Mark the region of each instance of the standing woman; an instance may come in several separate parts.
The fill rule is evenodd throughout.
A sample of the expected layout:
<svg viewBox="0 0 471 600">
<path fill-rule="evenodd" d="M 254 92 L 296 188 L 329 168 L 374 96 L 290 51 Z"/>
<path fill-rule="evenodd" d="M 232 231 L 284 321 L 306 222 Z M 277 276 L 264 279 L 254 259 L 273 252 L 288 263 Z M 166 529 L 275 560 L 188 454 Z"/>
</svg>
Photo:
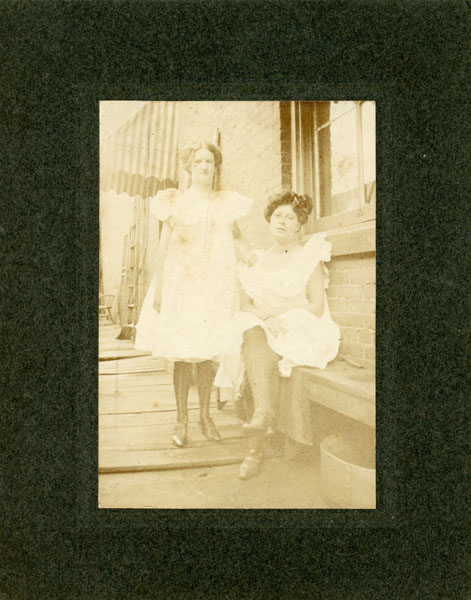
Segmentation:
<svg viewBox="0 0 471 600">
<path fill-rule="evenodd" d="M 200 427 L 206 439 L 220 441 L 220 435 L 210 415 L 210 397 L 214 379 L 213 361 L 219 361 L 225 327 L 238 307 L 239 299 L 236 270 L 236 244 L 243 246 L 236 220 L 249 212 L 252 200 L 234 192 L 212 190 L 215 176 L 222 162 L 221 152 L 210 142 L 199 142 L 186 147 L 181 154 L 183 166 L 191 175 L 191 185 L 185 193 L 175 189 L 162 190 L 151 202 L 151 210 L 163 223 L 155 276 L 147 294 L 137 326 L 136 348 L 151 350 L 153 355 L 174 361 L 173 382 L 177 408 L 177 420 L 172 438 L 174 444 L 179 447 L 186 446 L 188 422 L 187 402 L 192 372 L 192 364 L 196 363 L 197 385 L 200 409 Z"/>
</svg>

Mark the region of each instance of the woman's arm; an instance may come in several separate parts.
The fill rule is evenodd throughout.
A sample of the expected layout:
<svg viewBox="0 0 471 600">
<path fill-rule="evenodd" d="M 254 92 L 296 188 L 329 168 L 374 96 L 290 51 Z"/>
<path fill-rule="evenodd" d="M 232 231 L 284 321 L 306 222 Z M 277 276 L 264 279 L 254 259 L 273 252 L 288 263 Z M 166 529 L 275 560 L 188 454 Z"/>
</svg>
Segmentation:
<svg viewBox="0 0 471 600">
<path fill-rule="evenodd" d="M 316 316 L 321 317 L 324 312 L 324 275 L 322 263 L 319 263 L 313 271 L 307 284 L 306 294 L 309 302 L 308 304 L 301 304 L 297 306 L 278 308 L 267 306 L 263 311 L 264 319 L 271 318 L 275 318 L 292 309 L 299 308 L 307 310 Z"/>
<path fill-rule="evenodd" d="M 162 228 L 160 241 L 157 255 L 156 278 L 156 288 L 153 305 L 156 311 L 160 312 L 162 289 L 162 285 L 164 266 L 169 242 L 173 229 L 171 223 L 171 219 L 167 219 L 164 223 Z"/>
<path fill-rule="evenodd" d="M 307 285 L 307 297 L 309 301 L 309 304 L 303 307 L 318 317 L 322 316 L 324 312 L 324 306 L 325 302 L 324 299 L 325 295 L 324 290 L 324 274 L 322 261 L 319 263 L 314 270 L 311 275 Z"/>
<path fill-rule="evenodd" d="M 234 240 L 234 245 L 238 262 L 247 262 L 250 255 L 250 250 L 248 244 L 239 227 L 238 223 L 234 220 L 232 227 L 232 232 Z"/>
<path fill-rule="evenodd" d="M 267 312 L 260 308 L 255 306 L 252 299 L 246 294 L 242 288 L 240 288 L 240 298 L 241 310 L 244 312 L 250 312 L 260 319 L 264 320 L 272 316 Z"/>
</svg>

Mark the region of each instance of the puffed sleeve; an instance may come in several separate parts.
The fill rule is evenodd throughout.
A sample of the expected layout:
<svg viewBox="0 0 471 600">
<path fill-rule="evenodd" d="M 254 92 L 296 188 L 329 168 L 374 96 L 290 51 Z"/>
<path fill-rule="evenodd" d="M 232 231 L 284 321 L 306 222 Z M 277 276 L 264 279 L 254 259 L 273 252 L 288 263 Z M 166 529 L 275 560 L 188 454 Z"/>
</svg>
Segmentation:
<svg viewBox="0 0 471 600">
<path fill-rule="evenodd" d="M 248 214 L 252 206 L 253 202 L 251 199 L 236 192 L 224 192 L 224 212 L 228 221 L 235 221 L 243 217 Z"/>
<path fill-rule="evenodd" d="M 328 284 L 328 271 L 324 264 L 325 262 L 329 262 L 331 259 L 331 243 L 326 240 L 326 232 L 320 232 L 322 233 L 313 234 L 305 244 L 298 256 L 298 267 L 306 284 L 312 273 L 319 263 L 321 263 L 323 267 L 325 283 L 326 288 Z"/>
<path fill-rule="evenodd" d="M 179 198 L 180 198 L 181 194 L 180 190 L 173 188 L 167 188 L 167 189 L 159 191 L 154 197 L 150 199 L 149 206 L 150 213 L 157 217 L 159 220 L 164 221 L 175 215 Z"/>
</svg>

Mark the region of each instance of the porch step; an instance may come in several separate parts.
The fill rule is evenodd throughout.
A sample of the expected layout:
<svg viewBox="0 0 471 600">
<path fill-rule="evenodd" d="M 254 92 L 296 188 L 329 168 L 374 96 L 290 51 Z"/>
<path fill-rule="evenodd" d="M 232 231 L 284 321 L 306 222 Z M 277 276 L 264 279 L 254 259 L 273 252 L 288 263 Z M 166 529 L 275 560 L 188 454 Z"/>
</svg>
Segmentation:
<svg viewBox="0 0 471 600">
<path fill-rule="evenodd" d="M 108 361 L 113 361 L 119 359 L 133 359 L 131 358 L 150 356 L 150 352 L 138 351 L 133 348 L 125 349 L 114 349 L 102 350 L 99 355 L 99 362 Z"/>
<path fill-rule="evenodd" d="M 191 447 L 179 448 L 165 448 L 142 450 L 101 450 L 99 456 L 99 473 L 131 472 L 196 468 L 226 465 L 240 463 L 246 454 L 246 446 L 241 439 L 230 439 L 215 445 L 210 443 L 199 445 L 193 441 Z"/>
<path fill-rule="evenodd" d="M 173 432 L 174 422 L 144 427 L 129 427 L 116 429 L 112 428 L 104 428 L 100 430 L 99 435 L 100 446 L 103 451 L 113 450 L 114 451 L 135 452 L 149 450 L 161 450 L 174 448 L 171 438 Z M 241 439 L 241 429 L 240 425 L 232 423 L 233 424 L 217 425 L 222 438 L 222 442 L 210 442 L 204 437 L 196 423 L 191 423 L 188 432 L 189 445 L 192 447 L 204 447 L 210 445 L 224 446 L 228 441 L 236 439 Z"/>
<path fill-rule="evenodd" d="M 135 373 L 153 373 L 157 371 L 165 371 L 165 360 L 153 357 L 148 353 L 138 353 L 131 355 L 129 350 L 123 351 L 113 351 L 103 354 L 104 359 L 100 358 L 99 367 L 99 375 L 105 375 L 110 374 L 114 375 L 118 374 Z M 100 352 L 100 357 L 103 355 Z"/>
</svg>

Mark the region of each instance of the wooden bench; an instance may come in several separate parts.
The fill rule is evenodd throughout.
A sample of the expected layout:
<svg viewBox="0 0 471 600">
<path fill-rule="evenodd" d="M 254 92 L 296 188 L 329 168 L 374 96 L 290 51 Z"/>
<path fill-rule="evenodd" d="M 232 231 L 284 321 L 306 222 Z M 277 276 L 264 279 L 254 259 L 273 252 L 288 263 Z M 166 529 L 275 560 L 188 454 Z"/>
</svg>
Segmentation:
<svg viewBox="0 0 471 600">
<path fill-rule="evenodd" d="M 301 393 L 308 395 L 313 402 L 325 407 L 370 427 L 375 429 L 375 373 L 373 369 L 359 368 L 351 366 L 342 359 L 337 359 L 327 366 L 325 370 L 303 367 L 299 368 L 299 375 L 302 388 Z"/>
<path fill-rule="evenodd" d="M 360 368 L 352 366 L 342 359 L 336 359 L 323 370 L 309 367 L 295 367 L 288 379 L 281 378 L 281 393 L 288 403 L 290 398 L 294 395 L 301 395 L 309 398 L 311 402 L 335 411 L 335 412 L 374 429 L 375 425 L 375 373 L 373 369 Z M 245 379 L 241 397 L 236 408 L 241 419 L 249 421 L 253 408 L 253 401 L 247 380 Z"/>
<path fill-rule="evenodd" d="M 318 445 L 326 435 L 334 432 L 349 431 L 361 432 L 365 426 L 374 436 L 375 426 L 375 373 L 373 369 L 361 368 L 352 366 L 342 359 L 338 358 L 330 364 L 324 370 L 307 367 L 295 367 L 290 378 L 282 380 L 281 397 L 283 402 L 290 402 L 290 398 L 297 397 L 305 398 L 316 413 L 308 417 L 307 413 L 300 419 L 310 418 L 305 427 L 310 427 L 315 441 L 313 449 L 314 454 L 319 450 Z M 300 445 L 285 434 L 284 445 L 284 455 L 288 458 L 296 457 L 302 449 Z M 326 427 L 331 431 L 326 433 Z"/>
</svg>

